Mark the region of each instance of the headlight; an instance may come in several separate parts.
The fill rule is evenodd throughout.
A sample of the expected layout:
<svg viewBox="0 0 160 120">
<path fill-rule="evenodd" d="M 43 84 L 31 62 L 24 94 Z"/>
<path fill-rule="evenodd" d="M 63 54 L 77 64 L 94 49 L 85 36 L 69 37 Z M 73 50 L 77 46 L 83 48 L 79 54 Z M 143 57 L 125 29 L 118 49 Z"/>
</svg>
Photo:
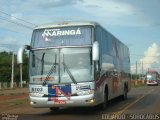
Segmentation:
<svg viewBox="0 0 160 120">
<path fill-rule="evenodd" d="M 30 96 L 35 97 L 41 97 L 45 95 L 41 93 L 40 93 L 30 93 Z"/>
<path fill-rule="evenodd" d="M 89 95 L 94 93 L 94 90 L 84 90 L 77 93 L 79 96 L 85 95 Z"/>
</svg>

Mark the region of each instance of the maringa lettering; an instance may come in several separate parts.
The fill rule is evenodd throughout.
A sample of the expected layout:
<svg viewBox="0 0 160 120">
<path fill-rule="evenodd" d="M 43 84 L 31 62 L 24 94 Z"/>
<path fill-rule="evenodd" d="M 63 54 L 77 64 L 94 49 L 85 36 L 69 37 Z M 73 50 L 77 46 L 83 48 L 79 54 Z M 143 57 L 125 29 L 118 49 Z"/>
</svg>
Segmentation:
<svg viewBox="0 0 160 120">
<path fill-rule="evenodd" d="M 81 35 L 81 31 L 79 27 L 77 30 L 67 30 L 53 29 L 45 29 L 42 35 L 42 37 L 44 37 L 46 41 L 50 41 L 51 40 L 47 38 L 49 37 L 58 36 L 63 36 L 76 35 Z"/>
</svg>

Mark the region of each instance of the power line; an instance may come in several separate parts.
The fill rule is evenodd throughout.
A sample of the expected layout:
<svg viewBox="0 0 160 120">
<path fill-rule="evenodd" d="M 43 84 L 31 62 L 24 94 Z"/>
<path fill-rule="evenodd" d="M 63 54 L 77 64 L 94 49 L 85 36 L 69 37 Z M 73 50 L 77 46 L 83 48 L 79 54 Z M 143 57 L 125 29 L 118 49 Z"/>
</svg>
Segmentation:
<svg viewBox="0 0 160 120">
<path fill-rule="evenodd" d="M 30 29 L 34 29 L 32 27 L 25 25 L 21 23 L 20 23 L 10 20 L 7 18 L 0 16 L 0 19 L 6 21 L 17 25 L 23 27 Z"/>
<path fill-rule="evenodd" d="M 2 28 L 0 29 L 4 29 L 4 30 L 12 32 L 17 33 L 23 34 L 28 36 L 29 34 L 30 33 L 26 33 L 22 31 L 23 32 L 19 32 L 11 29 L 6 28 Z"/>
<path fill-rule="evenodd" d="M 3 44 L 4 43 L 1 44 L 0 42 L 0 45 L 9 45 L 18 46 L 18 44 L 5 44 L 7 43 Z"/>
<path fill-rule="evenodd" d="M 149 62 L 139 61 L 141 62 L 137 62 L 137 64 L 143 64 L 141 63 L 147 64 L 158 63 L 156 62 Z M 132 64 L 134 64 L 133 61 Z"/>
<path fill-rule="evenodd" d="M 138 54 L 129 54 L 135 56 L 136 56 L 149 57 L 160 57 L 160 55 L 156 56 L 146 56 Z"/>
<path fill-rule="evenodd" d="M 146 64 L 144 65 L 148 64 L 152 64 L 152 65 L 156 64 L 160 64 L 160 63 L 144 63 L 143 64 L 143 65 Z M 137 65 L 141 65 L 142 63 L 138 63 L 137 61 Z M 130 64 L 133 65 L 135 65 L 135 63 Z"/>
<path fill-rule="evenodd" d="M 18 18 L 7 13 L 1 10 L 0 11 L 0 12 L 8 16 L 12 17 L 16 19 L 24 22 L 32 25 L 37 26 L 37 25 L 27 21 L 23 19 Z"/>
<path fill-rule="evenodd" d="M 3 44 L 0 43 L 0 48 L 7 48 L 8 50 L 15 51 L 15 49 L 19 47 L 21 45 L 19 44 L 5 44 L 1 43 Z"/>
</svg>

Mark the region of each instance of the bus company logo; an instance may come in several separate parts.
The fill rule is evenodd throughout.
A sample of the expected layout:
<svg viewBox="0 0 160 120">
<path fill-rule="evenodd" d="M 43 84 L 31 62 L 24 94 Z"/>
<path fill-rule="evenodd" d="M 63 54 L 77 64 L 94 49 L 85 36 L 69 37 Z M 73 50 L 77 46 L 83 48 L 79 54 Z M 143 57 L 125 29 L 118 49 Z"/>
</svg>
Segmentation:
<svg viewBox="0 0 160 120">
<path fill-rule="evenodd" d="M 57 100 L 53 102 L 55 103 L 53 104 L 58 104 L 56 105 L 62 104 L 66 104 L 66 101 L 64 100 Z"/>
<path fill-rule="evenodd" d="M 77 30 L 67 30 L 53 29 L 45 29 L 42 35 L 42 36 L 45 40 L 46 41 L 51 41 L 50 37 L 52 37 L 56 36 L 54 37 L 59 36 L 66 36 L 77 35 L 81 35 L 81 31 L 79 27 Z"/>
</svg>

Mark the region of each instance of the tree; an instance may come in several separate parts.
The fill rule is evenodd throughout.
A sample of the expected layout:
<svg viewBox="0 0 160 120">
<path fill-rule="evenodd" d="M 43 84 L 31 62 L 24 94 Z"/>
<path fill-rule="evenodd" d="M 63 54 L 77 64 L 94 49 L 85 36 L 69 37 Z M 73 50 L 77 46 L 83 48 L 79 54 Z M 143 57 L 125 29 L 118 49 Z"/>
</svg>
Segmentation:
<svg viewBox="0 0 160 120">
<path fill-rule="evenodd" d="M 13 53 L 9 52 L 3 51 L 5 52 L 0 52 L 0 82 L 10 82 L 11 80 L 11 72 L 12 68 L 11 70 L 12 64 L 11 65 L 12 58 L 12 54 Z M 24 75 L 23 73 L 23 80 L 27 81 L 27 82 L 29 81 L 28 76 L 28 55 L 26 52 L 23 57 L 24 58 L 23 71 Z M 15 67 L 14 68 L 14 82 L 20 82 L 20 67 L 17 63 L 16 56 L 13 58 L 15 58 L 14 63 Z"/>
</svg>

